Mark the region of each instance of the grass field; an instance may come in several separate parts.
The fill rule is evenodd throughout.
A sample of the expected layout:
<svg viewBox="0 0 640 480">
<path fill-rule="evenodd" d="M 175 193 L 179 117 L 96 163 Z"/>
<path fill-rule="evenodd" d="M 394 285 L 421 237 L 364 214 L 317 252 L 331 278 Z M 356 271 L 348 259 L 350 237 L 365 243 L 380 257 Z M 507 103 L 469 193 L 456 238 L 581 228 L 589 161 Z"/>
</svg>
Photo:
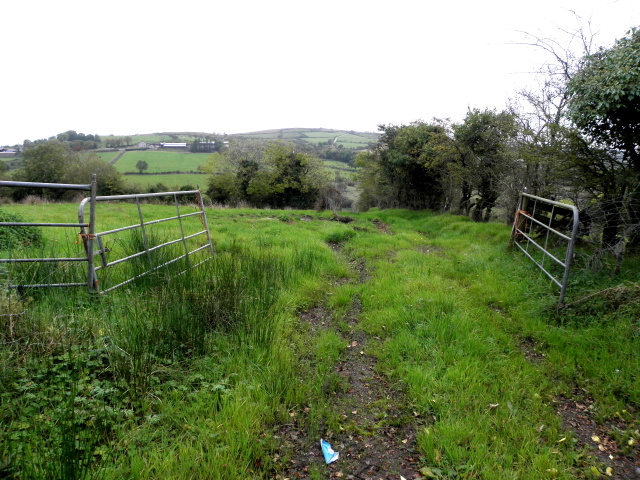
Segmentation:
<svg viewBox="0 0 640 480">
<path fill-rule="evenodd" d="M 372 478 L 568 479 L 605 477 L 634 478 L 633 463 L 638 461 L 640 345 L 639 259 L 628 258 L 619 277 L 578 270 L 571 277 L 570 302 L 609 287 L 608 292 L 558 312 L 556 289 L 523 256 L 508 248 L 509 228 L 503 225 L 473 223 L 466 217 L 394 210 L 352 214 L 352 223 L 333 221 L 330 212 L 219 209 L 207 211 L 216 250 L 215 260 L 168 283 L 160 277 L 93 300 L 82 290 L 11 292 L 0 288 L 0 303 L 6 316 L 0 326 L 0 399 L 0 468 L 10 478 L 211 479 L 356 478 L 365 472 Z M 74 218 L 76 205 L 41 205 L 3 206 L 32 220 Z M 97 222 L 111 229 L 137 216 L 135 205 L 104 205 Z M 328 439 L 341 454 L 338 461 L 328 466 L 320 459 L 319 438 Z M 159 214 L 172 208 L 149 205 Z M 371 398 L 375 386 L 384 394 Z M 395 459 L 389 451 L 407 452 Z M 372 368 L 362 377 L 365 364 Z"/>
<path fill-rule="evenodd" d="M 324 165 L 329 168 L 332 169 L 336 169 L 349 172 L 350 173 L 356 173 L 356 169 L 343 162 L 336 161 L 330 160 L 323 160 Z"/>
<path fill-rule="evenodd" d="M 191 173 L 164 173 L 179 171 L 194 171 L 207 160 L 210 154 L 196 154 L 176 152 L 132 151 L 125 154 L 115 163 L 115 167 L 122 173 L 128 173 L 125 178 L 128 183 L 137 184 L 145 188 L 158 183 L 162 183 L 172 189 L 187 185 L 198 186 L 206 190 L 207 180 L 207 175 Z M 342 177 L 351 180 L 356 171 L 343 162 L 324 160 L 325 165 L 332 176 L 338 171 Z M 135 165 L 139 160 L 146 160 L 149 166 L 145 174 L 139 175 Z M 151 173 L 162 173 L 162 175 L 148 175 Z"/>
<path fill-rule="evenodd" d="M 125 181 L 132 184 L 137 184 L 143 187 L 147 187 L 161 183 L 173 190 L 186 185 L 197 186 L 199 185 L 202 190 L 206 190 L 207 182 L 207 175 L 203 174 L 168 174 L 148 175 L 133 174 L 125 176 Z"/>
<path fill-rule="evenodd" d="M 148 150 L 146 151 L 130 151 L 124 154 L 115 164 L 116 169 L 120 172 L 125 173 L 138 173 L 136 166 L 138 161 L 142 160 L 148 163 L 147 173 L 182 172 L 194 172 L 198 170 L 198 167 L 205 163 L 210 154 L 204 153 L 194 153 Z"/>
<path fill-rule="evenodd" d="M 119 153 L 117 150 L 116 151 L 110 152 L 95 152 L 95 153 L 99 158 L 107 163 L 112 161 Z"/>
</svg>

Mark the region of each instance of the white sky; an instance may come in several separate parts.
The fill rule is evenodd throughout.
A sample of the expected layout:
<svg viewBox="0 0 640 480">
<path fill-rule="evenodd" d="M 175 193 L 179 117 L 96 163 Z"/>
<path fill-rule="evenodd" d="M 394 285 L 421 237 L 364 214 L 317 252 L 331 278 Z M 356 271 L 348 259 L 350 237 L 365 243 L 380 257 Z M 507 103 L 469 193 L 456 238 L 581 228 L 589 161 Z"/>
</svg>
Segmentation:
<svg viewBox="0 0 640 480">
<path fill-rule="evenodd" d="M 547 58 L 534 48 L 514 44 L 524 39 L 521 30 L 543 36 L 557 36 L 560 28 L 572 30 L 578 26 L 569 9 L 591 22 L 599 45 L 609 46 L 631 27 L 640 25 L 640 5 L 637 0 L 447 0 L 330 0 L 309 2 L 302 0 L 172 0 L 5 0 L 0 7 L 0 145 L 45 138 L 70 129 L 83 133 L 126 135 L 168 131 L 192 131 L 234 133 L 289 127 L 318 127 L 377 132 L 377 124 L 402 123 L 437 117 L 460 121 L 470 108 L 502 108 L 516 91 L 531 82 L 530 74 Z"/>
</svg>

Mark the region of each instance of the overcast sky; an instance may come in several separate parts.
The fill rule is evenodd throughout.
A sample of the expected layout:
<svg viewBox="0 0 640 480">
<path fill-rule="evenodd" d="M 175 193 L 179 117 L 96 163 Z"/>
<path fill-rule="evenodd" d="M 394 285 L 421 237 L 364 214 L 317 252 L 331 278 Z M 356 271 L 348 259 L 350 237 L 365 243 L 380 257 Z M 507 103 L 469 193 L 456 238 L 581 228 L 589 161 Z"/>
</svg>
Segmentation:
<svg viewBox="0 0 640 480">
<path fill-rule="evenodd" d="M 376 132 L 378 124 L 398 124 L 436 117 L 462 120 L 468 108 L 502 108 L 517 90 L 531 83 L 531 73 L 546 60 L 540 51 L 516 43 L 524 41 L 523 31 L 542 36 L 559 36 L 561 29 L 574 30 L 578 25 L 570 10 L 591 23 L 599 45 L 609 46 L 631 27 L 640 25 L 639 0 L 471 0 L 446 2 L 431 0 L 327 0 L 323 1 L 285 0 L 172 1 L 158 0 L 6 0 L 0 7 L 0 145 L 45 138 L 70 129 L 85 133 L 125 135 L 170 131 L 237 133 L 275 128 L 318 127 Z"/>
</svg>

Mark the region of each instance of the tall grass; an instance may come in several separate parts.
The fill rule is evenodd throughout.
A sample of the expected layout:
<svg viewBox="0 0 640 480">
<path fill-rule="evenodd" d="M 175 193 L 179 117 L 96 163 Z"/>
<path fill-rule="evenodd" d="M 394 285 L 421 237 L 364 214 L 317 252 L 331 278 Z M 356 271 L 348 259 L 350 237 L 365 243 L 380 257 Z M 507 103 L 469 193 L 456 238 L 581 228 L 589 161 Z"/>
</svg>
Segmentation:
<svg viewBox="0 0 640 480">
<path fill-rule="evenodd" d="M 637 331 L 637 309 L 612 315 L 611 309 L 597 309 L 599 319 L 592 318 L 587 325 L 568 326 L 574 313 L 563 313 L 563 324 L 554 323 L 556 292 L 533 266 L 507 250 L 508 229 L 499 225 L 479 225 L 460 217 L 444 216 L 425 218 L 412 213 L 374 212 L 399 235 L 379 237 L 372 250 L 364 236 L 351 242 L 354 253 L 369 258 L 374 275 L 362 290 L 362 328 L 382 339 L 375 349 L 386 372 L 405 383 L 411 400 L 427 421 L 418 438 L 427 463 L 452 477 L 468 475 L 484 478 L 572 478 L 581 474 L 585 459 L 573 449 L 573 443 L 561 441 L 568 436 L 554 410 L 556 394 L 571 397 L 576 385 L 596 399 L 591 409 L 599 420 L 620 418 L 620 411 L 636 408 L 638 395 L 636 377 L 640 363 Z M 527 362 L 521 341 L 534 339 L 538 352 L 545 355 L 545 363 Z"/>
<path fill-rule="evenodd" d="M 102 296 L 88 296 L 85 290 L 23 291 L 0 289 L 0 307 L 19 316 L 1 317 L 0 374 L 0 475 L 15 478 L 218 478 L 272 478 L 280 467 L 273 453 L 278 446 L 274 431 L 302 409 L 309 408 L 308 432 L 317 437 L 329 428 L 339 433 L 340 421 L 332 412 L 331 395 L 349 390 L 333 372 L 346 344 L 344 318 L 356 299 L 362 307 L 357 328 L 369 335 L 366 352 L 377 355 L 379 370 L 404 388 L 419 432 L 418 444 L 424 464 L 451 478 L 575 478 L 592 464 L 577 450 L 553 409 L 556 396 L 570 395 L 576 385 L 594 399 L 593 410 L 600 421 L 621 415 L 633 424 L 637 402 L 638 347 L 637 302 L 606 297 L 598 304 L 584 303 L 557 314 L 553 287 L 530 264 L 506 250 L 508 227 L 477 224 L 459 217 L 421 212 L 377 211 L 356 216 L 355 227 L 327 221 L 328 216 L 291 211 L 281 214 L 267 211 L 219 210 L 209 214 L 217 255 L 196 269 L 174 278 L 170 268 Z M 321 304 L 336 320 L 323 331 L 299 323 L 298 312 Z M 143 255 L 113 277 L 135 275 L 149 268 Z M 520 344 L 525 340 L 534 342 L 544 362 L 530 362 Z M 138 250 L 142 238 L 138 236 L 114 245 L 123 252 Z M 634 268 L 627 269 L 625 294 L 633 292 Z M 151 243 L 163 242 L 163 231 L 150 232 Z M 603 279 L 590 278 L 592 284 L 604 288 Z M 326 243 L 341 245 L 336 253 Z"/>
<path fill-rule="evenodd" d="M 135 283 L 94 299 L 83 291 L 33 291 L 22 297 L 11 296 L 12 305 L 19 309 L 33 293 L 28 319 L 30 336 L 3 350 L 2 400 L 5 406 L 0 435 L 3 445 L 13 445 L 2 454 L 3 470 L 18 478 L 147 478 L 190 477 L 193 470 L 208 478 L 231 478 L 239 472 L 255 473 L 255 465 L 267 459 L 272 444 L 257 441 L 265 425 L 282 420 L 289 405 L 298 399 L 295 357 L 285 338 L 296 302 L 324 282 L 325 271 L 336 268 L 332 255 L 289 233 L 275 247 L 268 238 L 251 233 L 218 247 L 219 255 L 197 269 L 169 280 L 169 271 L 142 277 Z M 144 255 L 113 277 L 136 276 L 149 268 Z M 135 234 L 117 245 L 125 253 L 139 250 L 143 239 Z M 61 365 L 74 361 L 74 384 L 66 374 L 56 374 Z M 154 264 L 164 263 L 165 248 L 155 251 Z M 152 245 L 164 241 L 153 233 L 147 239 Z M 175 447 L 181 458 L 166 457 Z M 50 418 L 42 429 L 39 418 Z M 56 407 L 47 398 L 56 398 Z M 176 446 L 176 437 L 184 441 Z"/>
</svg>

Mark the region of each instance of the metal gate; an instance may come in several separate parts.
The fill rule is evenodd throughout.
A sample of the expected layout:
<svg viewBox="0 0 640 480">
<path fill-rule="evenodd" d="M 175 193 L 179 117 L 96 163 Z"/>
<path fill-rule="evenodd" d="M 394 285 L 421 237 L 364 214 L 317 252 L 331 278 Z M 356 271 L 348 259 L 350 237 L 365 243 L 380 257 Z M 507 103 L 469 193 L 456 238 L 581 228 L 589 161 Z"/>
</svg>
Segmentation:
<svg viewBox="0 0 640 480">
<path fill-rule="evenodd" d="M 559 305 L 563 305 L 579 224 L 579 213 L 577 207 L 524 193 L 521 197 L 520 204 L 515 216 L 510 243 L 516 246 L 546 274 L 560 289 Z"/>
<path fill-rule="evenodd" d="M 87 273 L 87 281 L 83 283 L 75 282 L 25 284 L 17 285 L 7 285 L 11 288 L 23 287 L 27 288 L 46 287 L 66 287 L 87 286 L 92 289 L 92 269 L 93 256 L 92 251 L 93 243 L 88 241 L 85 245 L 85 257 L 61 257 L 39 258 L 16 258 L 0 259 L 0 264 L 21 263 L 52 263 L 87 262 L 88 266 Z M 77 190 L 90 192 L 90 199 L 95 199 L 97 190 L 96 175 L 94 173 L 91 183 L 86 185 L 76 184 L 63 184 L 28 182 L 0 181 L 0 187 L 29 188 L 43 188 L 57 190 Z M 89 223 L 17 222 L 0 222 L 0 227 L 63 227 L 84 229 L 88 238 L 94 235 L 93 229 L 95 224 L 95 202 L 91 201 L 90 218 Z"/>
<path fill-rule="evenodd" d="M 10 258 L 0 259 L 0 264 L 12 263 L 87 262 L 86 282 L 56 282 L 8 285 L 12 288 L 59 287 L 87 286 L 90 292 L 105 293 L 184 259 L 184 264 L 173 275 L 180 275 L 212 258 L 213 248 L 200 190 L 166 192 L 134 195 L 96 196 L 96 177 L 93 175 L 91 184 L 87 185 L 0 181 L 0 187 L 39 188 L 89 191 L 90 196 L 82 200 L 78 209 L 78 223 L 10 222 L 0 222 L 0 227 L 18 227 L 22 226 L 79 228 L 85 256 L 44 258 Z M 137 221 L 133 225 L 96 233 L 97 202 L 118 202 L 135 200 L 137 211 Z M 105 245 L 104 237 L 127 231 L 139 231 L 142 248 L 136 252 L 116 258 L 110 258 L 117 252 Z M 143 257 L 145 262 L 139 262 L 137 272 L 125 278 L 121 276 L 118 282 L 103 290 L 100 289 L 99 272 L 113 266 L 126 263 Z M 176 207 L 176 214 L 170 217 L 149 219 L 145 220 L 143 216 L 144 202 L 154 198 L 167 198 Z M 175 222 L 178 226 L 176 237 L 156 244 L 150 241 L 148 230 L 152 225 L 160 224 L 166 222 Z M 166 261 L 156 262 L 154 253 L 167 248 L 173 245 L 181 245 L 181 252 Z M 182 213 L 180 201 L 194 198 L 195 212 Z M 189 232 L 185 232 L 185 222 L 192 217 L 199 218 L 201 227 Z M 201 252 L 202 258 L 192 261 L 191 257 Z M 86 217 L 87 204 L 89 206 L 88 219 Z"/>
<path fill-rule="evenodd" d="M 90 264 L 91 289 L 98 292 L 105 293 L 132 282 L 151 273 L 185 259 L 186 266 L 174 275 L 180 275 L 193 268 L 209 260 L 214 254 L 200 190 L 181 191 L 115 196 L 96 196 L 94 202 L 108 202 L 128 200 L 135 200 L 138 216 L 137 222 L 131 225 L 101 232 L 86 232 L 85 227 L 81 227 L 81 236 L 87 245 L 87 250 L 96 249 L 93 253 L 99 260 Z M 142 257 L 145 269 L 127 278 L 121 279 L 118 283 L 103 290 L 99 287 L 98 272 Z M 107 257 L 113 253 L 113 249 L 107 247 L 105 239 L 112 235 L 127 231 L 134 232 L 139 230 L 141 242 L 139 251 L 115 259 Z M 163 197 L 169 198 L 176 208 L 176 215 L 164 218 L 159 218 L 145 221 L 143 214 L 144 204 L 141 200 Z M 176 222 L 179 228 L 179 236 L 156 244 L 150 240 L 148 230 L 150 226 L 165 222 Z M 177 244 L 181 244 L 182 250 L 181 254 L 165 261 L 156 261 L 153 253 Z M 184 221 L 191 217 L 199 217 L 203 229 L 190 233 L 185 233 Z M 197 211 L 188 213 L 182 213 L 179 199 L 187 199 L 195 196 Z M 86 225 L 85 218 L 85 211 L 86 205 L 91 203 L 91 198 L 86 198 L 79 204 L 78 215 L 80 225 Z M 196 263 L 191 262 L 191 256 L 206 250 L 210 253 Z M 206 238 L 205 242 L 195 247 L 188 245 L 189 241 L 198 237 Z"/>
</svg>

